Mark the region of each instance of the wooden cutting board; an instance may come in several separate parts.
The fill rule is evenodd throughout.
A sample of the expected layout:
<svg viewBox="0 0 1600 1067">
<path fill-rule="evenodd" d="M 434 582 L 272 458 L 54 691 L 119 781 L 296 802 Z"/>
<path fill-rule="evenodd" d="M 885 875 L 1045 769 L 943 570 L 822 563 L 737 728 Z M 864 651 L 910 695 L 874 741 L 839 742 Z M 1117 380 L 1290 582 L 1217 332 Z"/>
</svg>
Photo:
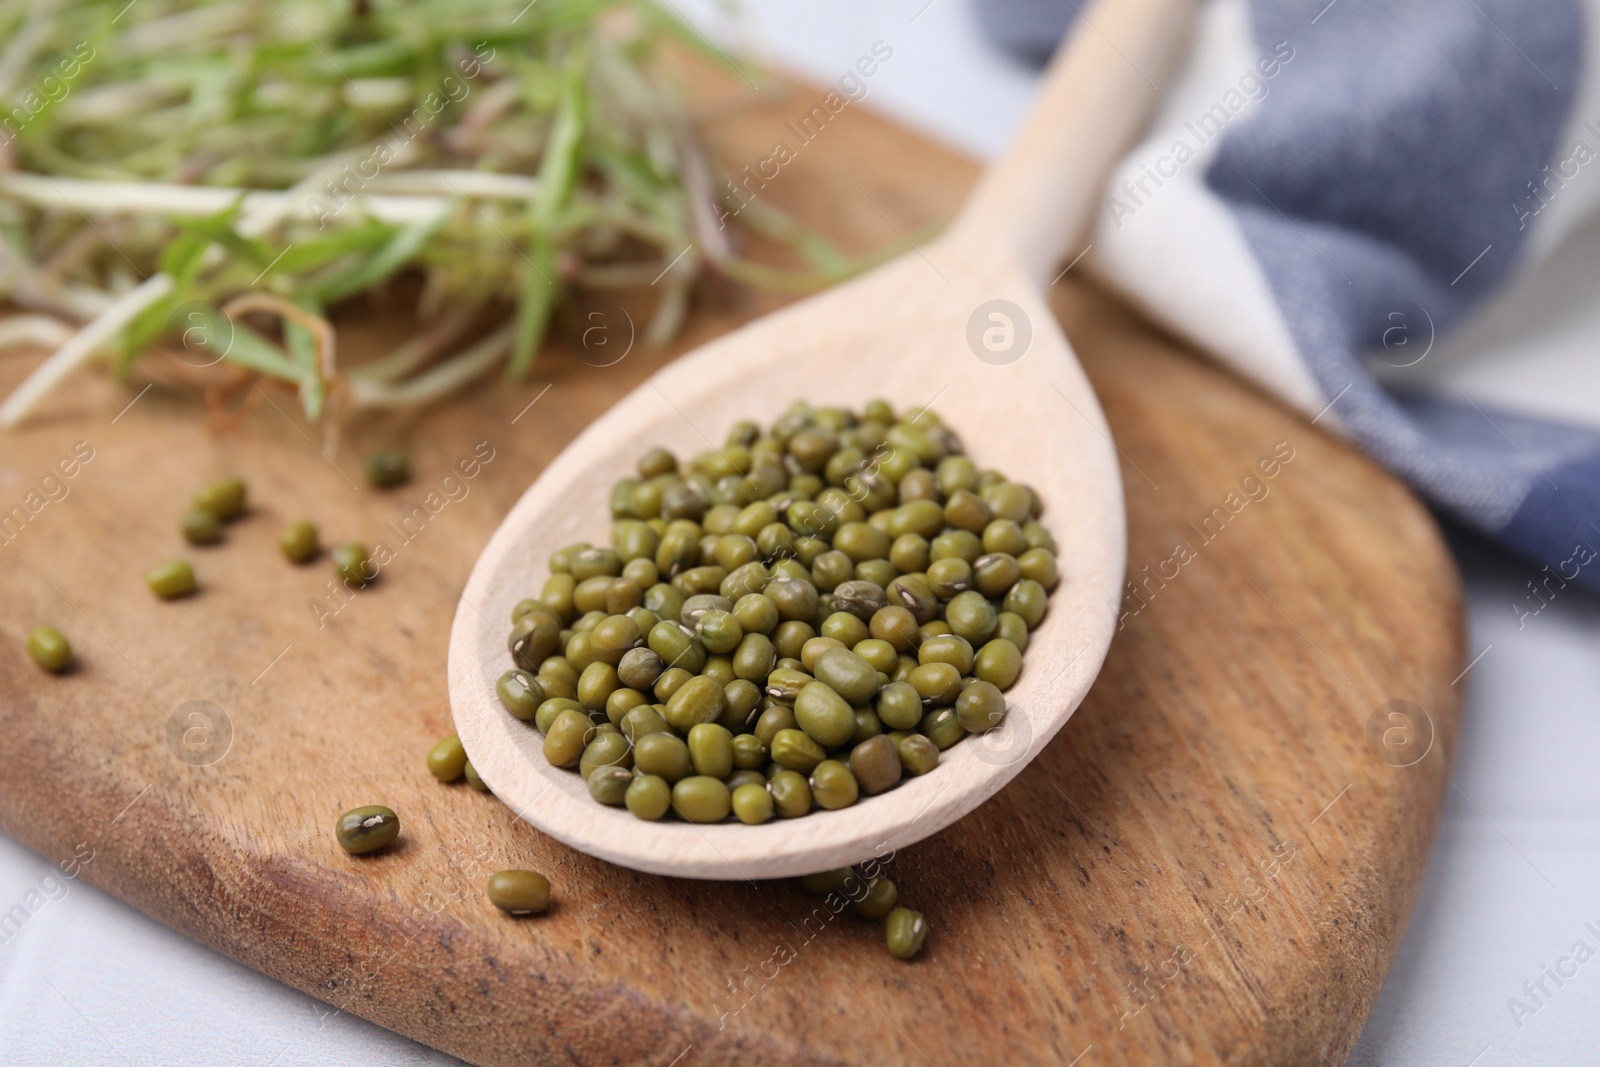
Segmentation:
<svg viewBox="0 0 1600 1067">
<path fill-rule="evenodd" d="M 555 345 L 521 388 L 494 382 L 410 421 L 357 424 L 337 458 L 323 459 L 284 395 L 258 405 L 233 432 L 209 432 L 194 401 L 156 388 L 141 397 L 86 375 L 21 432 L 0 439 L 0 505 L 40 505 L 0 548 L 1 828 L 51 861 L 92 854 L 81 875 L 184 934 L 332 1004 L 479 1064 L 967 1064 L 1341 1063 L 1361 1028 L 1396 949 L 1426 867 L 1458 738 L 1463 619 L 1457 575 L 1429 515 L 1406 490 L 1368 461 L 1161 336 L 1074 273 L 1058 284 L 1058 311 L 1100 395 L 1125 460 L 1132 591 L 1106 667 L 1087 701 L 1047 751 L 996 798 L 949 829 L 886 861 L 905 902 L 925 912 L 933 930 L 921 959 L 906 965 L 883 951 L 881 926 L 838 915 L 791 883 L 699 883 L 638 875 L 574 853 L 519 822 L 494 797 L 431 781 L 421 756 L 450 726 L 444 674 L 448 628 L 474 557 L 511 503 L 566 440 L 671 355 L 636 348 L 619 364 L 597 368 Z M 857 251 L 886 246 L 949 214 L 975 173 L 970 162 L 850 106 L 760 191 Z M 714 148 L 735 167 L 764 158 L 820 91 L 758 99 L 715 80 L 700 104 Z M 333 540 L 383 541 L 395 554 L 376 586 L 343 603 L 327 593 L 328 564 L 293 569 L 276 556 L 277 531 L 306 514 Z M 250 480 L 252 511 L 217 548 L 187 549 L 173 520 L 196 484 L 235 471 Z M 394 806 L 405 826 L 399 846 L 369 859 L 344 856 L 330 832 L 337 813 L 366 802 Z M 483 900 L 486 875 L 514 865 L 548 872 L 557 901 L 544 918 L 511 921 Z M 679 351 L 761 311 L 772 300 L 718 285 L 703 294 Z M 403 293 L 351 319 L 345 351 L 376 352 L 407 330 Z M 45 621 L 71 635 L 81 666 L 66 678 L 44 676 L 23 653 L 25 631 Z M 157 603 L 141 585 L 145 568 L 175 554 L 193 559 L 203 591 L 185 602 Z M 359 456 L 398 440 L 413 456 L 414 482 L 382 494 L 361 487 Z M 35 360 L 0 361 L 0 384 L 9 389 Z M 73 478 L 40 484 L 76 448 Z"/>
</svg>

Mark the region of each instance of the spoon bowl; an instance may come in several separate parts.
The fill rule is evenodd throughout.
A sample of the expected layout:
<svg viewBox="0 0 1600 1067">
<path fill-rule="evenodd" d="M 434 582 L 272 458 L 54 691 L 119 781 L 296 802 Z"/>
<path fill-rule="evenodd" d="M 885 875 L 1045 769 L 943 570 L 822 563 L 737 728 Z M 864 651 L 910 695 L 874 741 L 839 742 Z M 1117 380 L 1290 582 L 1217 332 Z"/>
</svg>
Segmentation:
<svg viewBox="0 0 1600 1067">
<path fill-rule="evenodd" d="M 842 866 L 912 844 L 968 813 L 1022 770 L 1076 710 L 1101 666 L 1113 633 L 1125 567 L 1124 515 L 1117 455 L 1095 396 L 1046 303 L 1044 277 L 1067 239 L 1080 228 L 1099 177 L 1143 121 L 1137 90 L 1118 68 L 1131 45 L 1079 34 L 1054 69 L 1020 147 L 987 177 L 947 236 L 854 280 L 749 324 L 669 364 L 591 425 L 560 454 L 516 504 L 479 557 L 456 613 L 449 652 L 449 690 L 456 728 L 478 774 L 519 817 L 580 851 L 644 872 L 693 878 L 747 879 L 789 876 Z M 512 664 L 505 645 L 514 604 L 543 588 L 550 552 L 577 540 L 601 541 L 609 525 L 609 489 L 655 444 L 684 456 L 718 446 L 736 420 L 770 423 L 795 400 L 856 408 L 880 396 L 904 414 L 930 408 L 958 435 L 979 468 L 997 468 L 1035 488 L 1057 545 L 1062 579 L 1029 643 L 1003 725 L 946 749 L 936 770 L 841 810 L 760 825 L 648 822 L 592 800 L 581 777 L 544 761 L 541 734 L 500 707 L 493 684 Z M 1134 53 L 1152 67 L 1177 49 L 1170 17 L 1192 0 L 1103 0 L 1093 18 L 1144 47 Z M 1045 188 L 1037 173 L 1073 154 L 1093 157 L 1093 174 L 1078 157 Z M 1092 153 L 1073 153 L 1085 141 L 1101 146 Z M 1124 112 L 1131 93 L 1138 115 Z"/>
</svg>

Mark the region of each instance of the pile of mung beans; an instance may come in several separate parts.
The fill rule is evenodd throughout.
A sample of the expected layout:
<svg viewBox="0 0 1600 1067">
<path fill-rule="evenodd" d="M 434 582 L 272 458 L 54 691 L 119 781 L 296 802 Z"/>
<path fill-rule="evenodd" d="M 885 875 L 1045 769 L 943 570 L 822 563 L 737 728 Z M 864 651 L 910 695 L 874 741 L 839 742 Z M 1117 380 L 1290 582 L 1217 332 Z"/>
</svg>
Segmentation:
<svg viewBox="0 0 1600 1067">
<path fill-rule="evenodd" d="M 651 449 L 611 492 L 611 545 L 572 544 L 553 552 L 543 593 L 515 605 L 508 645 L 514 666 L 497 680 L 496 693 L 508 713 L 537 727 L 550 764 L 579 771 L 597 802 L 624 807 L 638 818 L 755 824 L 846 807 L 934 769 L 944 749 L 1001 724 L 1032 628 L 1039 626 L 1058 576 L 1053 537 L 1039 522 L 1039 498 L 1029 487 L 973 463 L 951 431 L 927 410 L 902 419 L 881 399 L 860 411 L 797 404 L 765 431 L 748 420 L 735 426 L 723 444 L 683 462 L 663 448 Z"/>
</svg>

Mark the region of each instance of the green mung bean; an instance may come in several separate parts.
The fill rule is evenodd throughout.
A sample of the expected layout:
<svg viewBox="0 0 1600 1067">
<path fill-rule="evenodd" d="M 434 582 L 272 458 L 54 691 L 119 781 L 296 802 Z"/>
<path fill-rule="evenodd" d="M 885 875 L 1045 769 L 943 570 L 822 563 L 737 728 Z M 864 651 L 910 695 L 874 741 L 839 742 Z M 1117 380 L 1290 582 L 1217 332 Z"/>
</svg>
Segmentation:
<svg viewBox="0 0 1600 1067">
<path fill-rule="evenodd" d="M 440 741 L 428 752 L 426 761 L 430 773 L 441 782 L 452 782 L 463 774 L 467 760 L 465 752 L 458 735 L 452 733 Z"/>
<path fill-rule="evenodd" d="M 889 952 L 897 958 L 908 960 L 917 955 L 923 947 L 927 932 L 927 926 L 922 913 L 900 906 L 889 913 L 886 923 L 886 944 Z"/>
<path fill-rule="evenodd" d="M 279 549 L 286 559 L 295 563 L 307 562 L 315 556 L 319 550 L 319 534 L 317 526 L 309 520 L 301 519 L 293 523 L 280 534 L 278 540 Z"/>
<path fill-rule="evenodd" d="M 349 543 L 336 547 L 332 553 L 332 563 L 336 574 L 345 585 L 355 588 L 362 588 L 377 578 L 378 568 L 372 562 L 366 547 L 358 543 Z"/>
<path fill-rule="evenodd" d="M 389 488 L 403 484 L 410 479 L 409 463 L 405 453 L 397 449 L 386 449 L 370 455 L 365 464 L 366 475 L 370 484 L 378 488 Z"/>
<path fill-rule="evenodd" d="M 393 842 L 399 834 L 400 826 L 398 817 L 394 811 L 384 806 L 370 805 L 352 809 L 341 815 L 336 822 L 335 835 L 338 842 L 345 851 L 352 854 L 364 854 L 381 849 Z"/>
<path fill-rule="evenodd" d="M 187 541 L 195 545 L 209 545 L 217 543 L 221 540 L 221 521 L 215 513 L 203 509 L 195 508 L 181 514 L 179 521 L 180 530 Z"/>
<path fill-rule="evenodd" d="M 154 567 L 145 576 L 146 584 L 156 596 L 162 599 L 176 599 L 195 592 L 197 585 L 193 570 L 186 561 L 172 560 Z"/>
<path fill-rule="evenodd" d="M 885 917 L 895 905 L 897 898 L 897 888 L 894 882 L 888 878 L 880 876 L 872 881 L 864 893 L 852 901 L 853 910 L 862 917 L 875 920 Z"/>
<path fill-rule="evenodd" d="M 541 913 L 547 910 L 551 896 L 551 885 L 546 877 L 536 872 L 525 870 L 502 870 L 490 876 L 487 885 L 487 896 L 491 904 L 503 911 L 516 916 Z"/>
<path fill-rule="evenodd" d="M 656 775 L 636 772 L 634 778 L 625 793 L 625 805 L 632 814 L 641 819 L 653 821 L 663 818 L 671 806 L 671 787 L 666 780 Z"/>
<path fill-rule="evenodd" d="M 765 784 L 746 783 L 732 790 L 731 805 L 734 815 L 742 822 L 749 825 L 758 825 L 771 819 L 774 813 L 774 801 Z"/>
<path fill-rule="evenodd" d="M 196 509 L 210 512 L 223 522 L 231 521 L 242 515 L 246 504 L 247 486 L 240 478 L 232 477 L 208 484 L 196 492 L 191 505 Z"/>
<path fill-rule="evenodd" d="M 52 673 L 61 673 L 67 670 L 72 662 L 73 653 L 68 639 L 57 630 L 48 626 L 39 626 L 30 631 L 26 640 L 27 653 L 41 668 Z"/>
</svg>

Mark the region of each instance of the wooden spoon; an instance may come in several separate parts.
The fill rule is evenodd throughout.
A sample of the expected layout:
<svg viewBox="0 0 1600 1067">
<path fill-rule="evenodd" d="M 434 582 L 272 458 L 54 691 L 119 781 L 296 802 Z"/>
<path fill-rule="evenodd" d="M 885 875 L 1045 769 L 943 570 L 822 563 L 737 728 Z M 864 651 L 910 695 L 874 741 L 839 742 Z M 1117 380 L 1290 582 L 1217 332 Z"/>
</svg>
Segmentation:
<svg viewBox="0 0 1600 1067">
<path fill-rule="evenodd" d="M 1069 242 L 1083 229 L 1111 165 L 1142 128 L 1164 76 L 1186 38 L 1193 0 L 1098 0 L 1054 63 L 1035 107 L 1015 145 L 983 178 L 947 235 L 858 279 L 758 320 L 673 362 L 625 398 L 563 451 L 513 508 L 476 563 L 454 620 L 449 657 L 449 689 L 457 730 L 478 774 L 521 818 L 578 850 L 642 871 L 693 878 L 731 879 L 790 876 L 842 866 L 919 841 L 970 811 L 1012 779 L 1066 722 L 1095 678 L 1111 640 L 1124 580 L 1125 528 L 1118 458 L 1094 395 L 1043 295 Z M 770 422 L 795 399 L 858 407 L 872 397 L 886 397 L 900 412 L 932 407 L 960 437 L 981 468 L 995 467 L 1037 489 L 1059 548 L 1062 577 L 1043 623 L 1032 635 L 1004 726 L 946 750 L 936 770 L 846 809 L 755 826 L 643 820 L 592 801 L 580 776 L 545 763 L 540 733 L 499 706 L 493 682 L 512 665 L 505 645 L 512 606 L 542 588 L 551 551 L 576 540 L 605 541 L 610 487 L 654 444 L 683 456 L 715 447 L 739 418 Z"/>
</svg>

